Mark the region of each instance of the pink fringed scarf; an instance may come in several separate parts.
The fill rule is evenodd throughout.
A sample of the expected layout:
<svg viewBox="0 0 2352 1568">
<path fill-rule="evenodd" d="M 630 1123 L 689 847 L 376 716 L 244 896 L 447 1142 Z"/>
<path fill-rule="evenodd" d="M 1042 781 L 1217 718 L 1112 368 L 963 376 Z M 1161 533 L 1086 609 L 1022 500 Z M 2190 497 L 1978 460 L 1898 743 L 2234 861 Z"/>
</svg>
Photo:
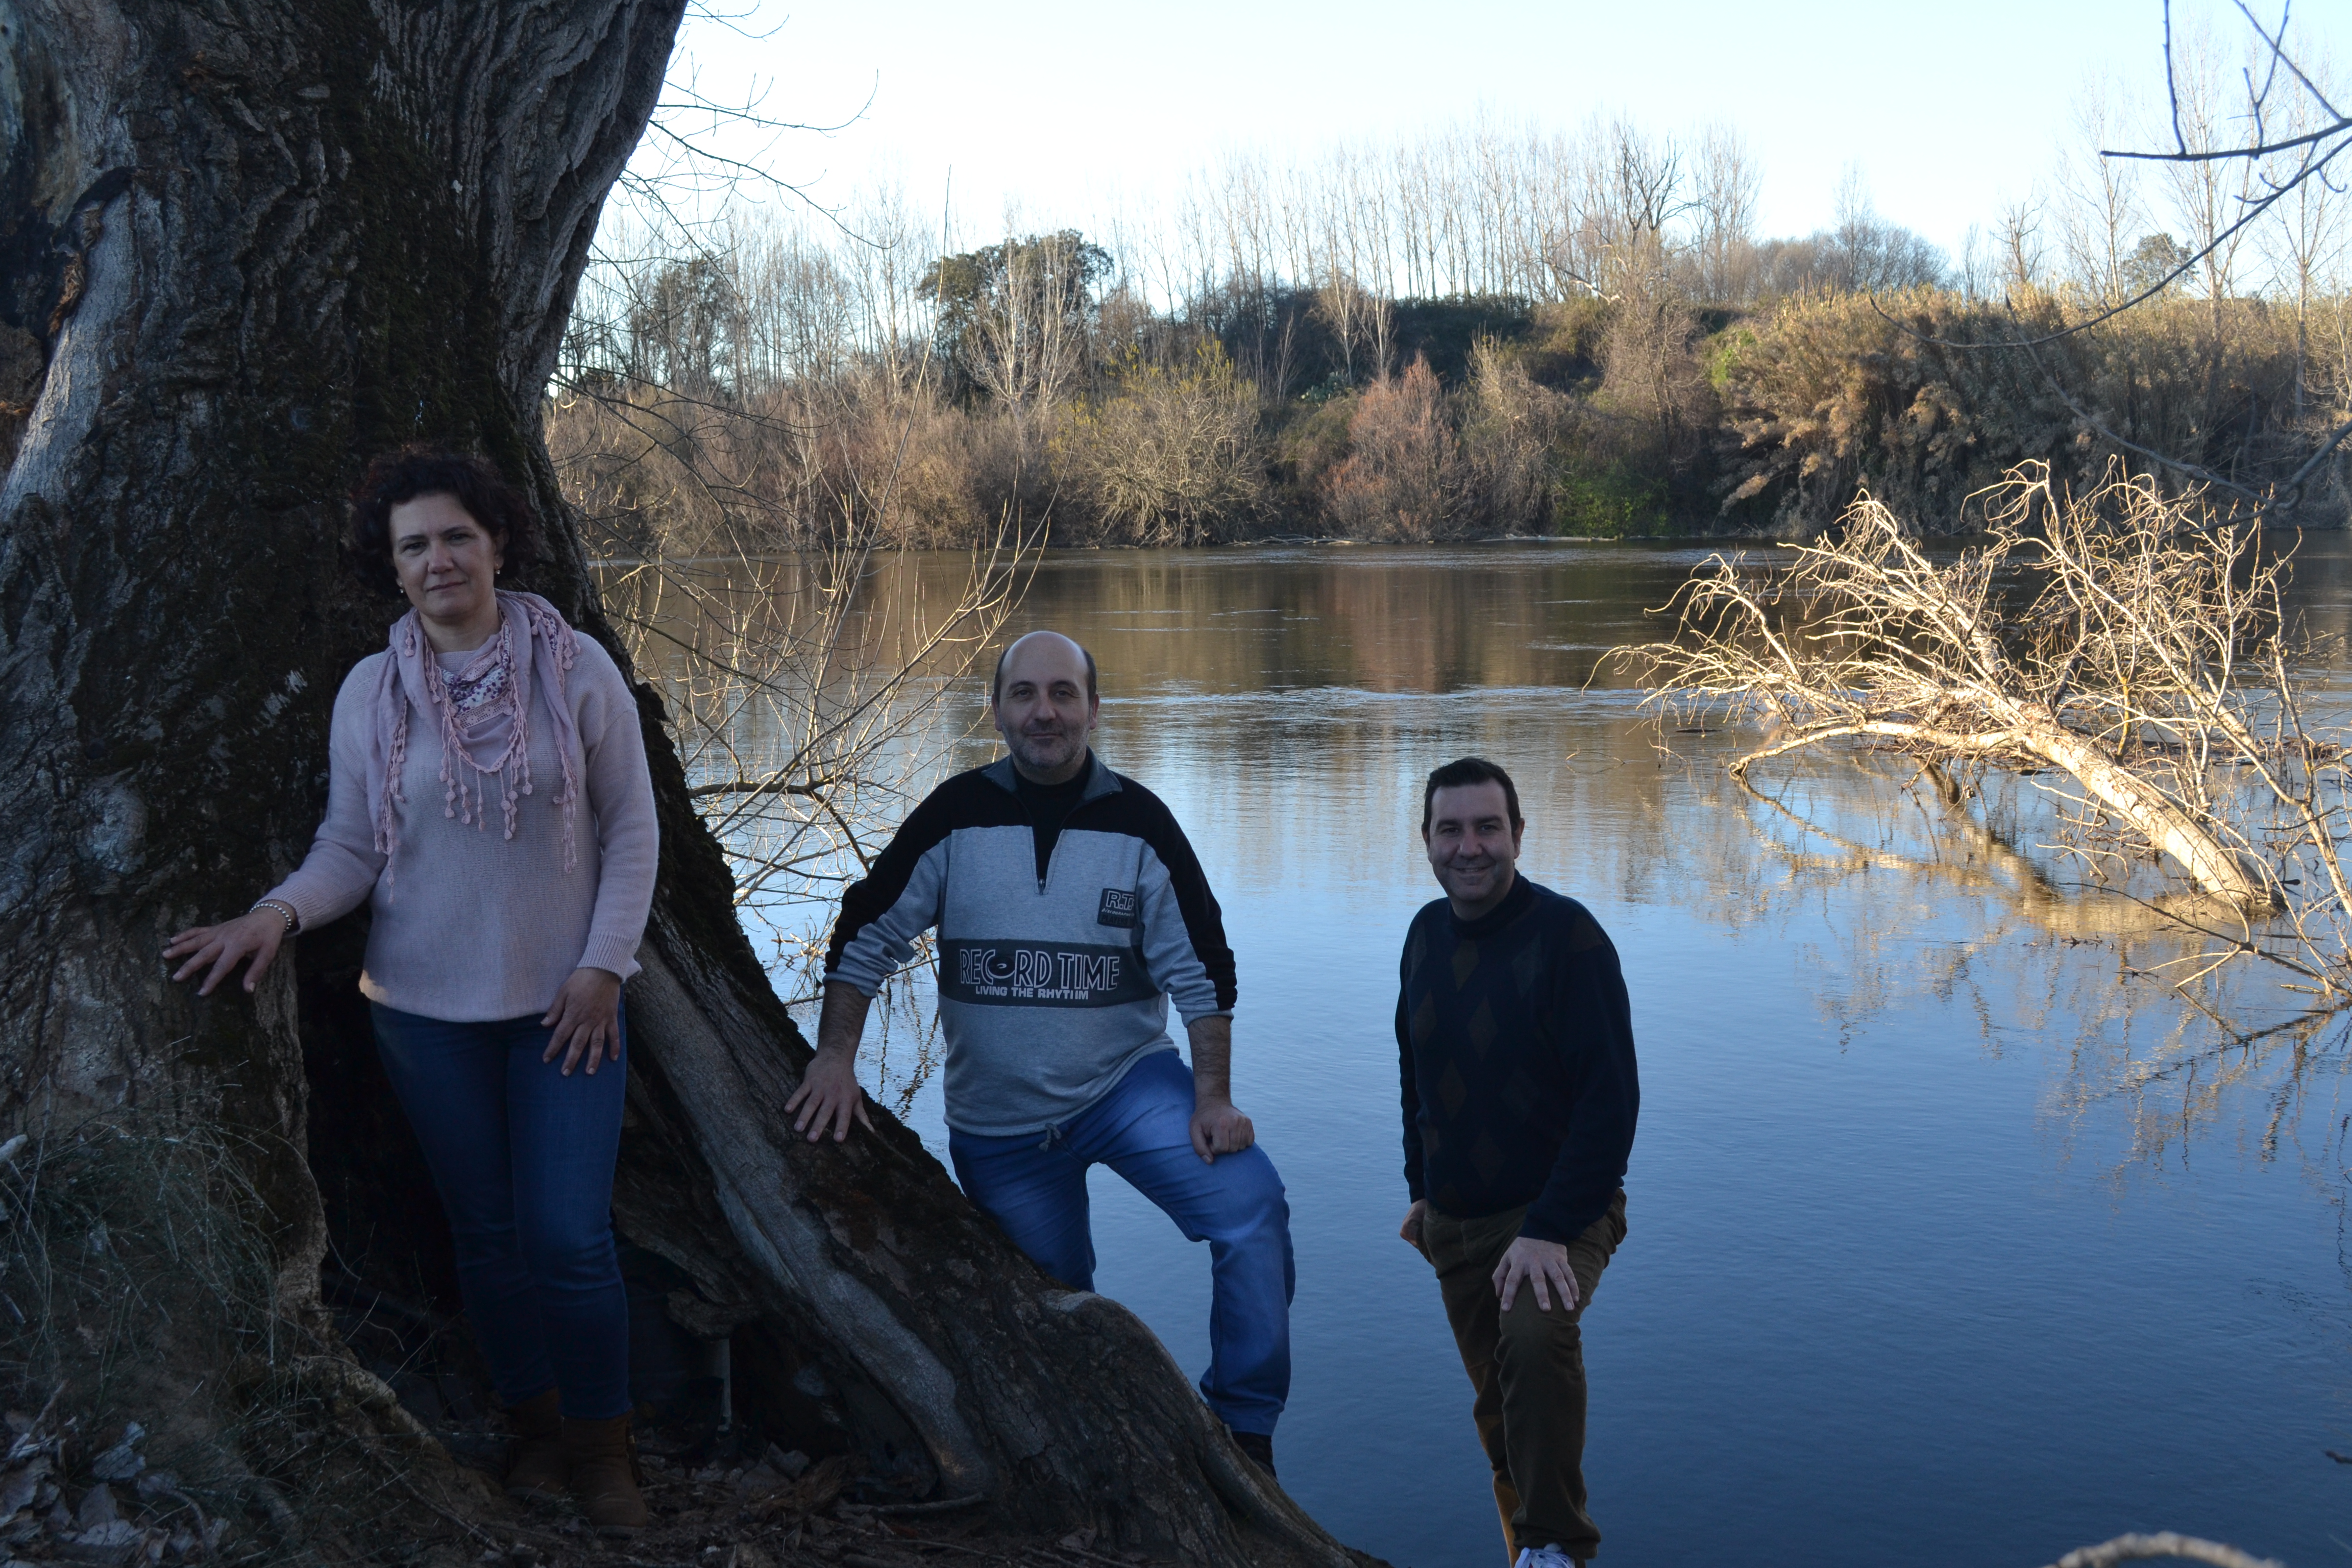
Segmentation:
<svg viewBox="0 0 2352 1568">
<path fill-rule="evenodd" d="M 480 827 L 486 824 L 485 778 L 499 777 L 506 839 L 515 836 L 520 797 L 532 794 L 527 723 L 534 679 L 546 691 L 562 784 L 554 803 L 562 812 L 563 870 L 574 869 L 578 741 L 564 679 L 578 656 L 577 635 L 550 602 L 533 594 L 499 591 L 501 626 L 457 679 L 478 700 L 455 699 L 415 610 L 395 622 L 375 699 L 375 720 L 369 748 L 369 798 L 374 803 L 375 848 L 386 858 L 384 879 L 388 889 L 398 843 L 399 809 L 406 803 L 402 784 L 412 709 L 436 717 L 443 750 L 439 776 L 445 787 L 445 817 Z M 477 758 L 472 743 L 497 748 L 490 761 Z"/>
</svg>

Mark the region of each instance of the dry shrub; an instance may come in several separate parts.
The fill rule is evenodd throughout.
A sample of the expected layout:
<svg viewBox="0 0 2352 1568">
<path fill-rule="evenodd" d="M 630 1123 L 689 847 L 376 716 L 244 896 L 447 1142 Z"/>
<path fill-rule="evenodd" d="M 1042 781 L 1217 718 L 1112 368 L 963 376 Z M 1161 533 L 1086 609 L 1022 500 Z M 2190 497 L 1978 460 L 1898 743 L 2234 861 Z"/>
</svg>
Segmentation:
<svg viewBox="0 0 2352 1568">
<path fill-rule="evenodd" d="M 1322 533 L 1336 532 L 1324 510 L 1323 499 L 1328 479 L 1348 458 L 1349 426 L 1361 395 L 1354 390 L 1336 390 L 1327 386 L 1300 400 L 1297 408 L 1277 410 L 1277 416 L 1286 415 L 1270 433 L 1270 467 L 1279 477 L 1273 497 L 1273 518 L 1283 529 Z"/>
<path fill-rule="evenodd" d="M 978 519 L 991 516 L 1021 488 L 1007 479 L 991 423 L 973 419 L 924 387 L 899 387 L 876 368 L 824 384 L 789 384 L 736 402 L 684 396 L 656 385 L 612 380 L 582 384 L 549 404 L 547 442 L 561 482 L 601 555 L 638 557 L 776 553 L 853 533 L 918 547 L 970 542 Z"/>
<path fill-rule="evenodd" d="M 1734 329 L 1715 367 L 1725 406 L 1726 515 L 1783 531 L 1811 532 L 1840 514 L 1863 483 L 1897 513 L 1927 531 L 1973 527 L 1963 502 L 2024 462 L 2047 462 L 2061 483 L 2093 487 L 2119 451 L 2067 403 L 2126 440 L 2256 485 L 2311 448 L 2284 416 L 2294 405 L 2295 347 L 2293 313 L 2259 300 L 2155 300 L 2107 322 L 2035 350 L 1967 349 L 1950 343 L 2000 343 L 2053 331 L 2089 313 L 2072 296 L 2032 294 L 2016 310 L 1936 289 L 1915 289 L 1880 302 L 1853 295 L 1813 295 L 1786 300 L 1755 326 Z M 2340 518 L 2340 488 L 2327 500 Z"/>
<path fill-rule="evenodd" d="M 1603 375 L 1593 402 L 1594 411 L 1612 420 L 1619 427 L 1613 457 L 1621 464 L 1640 464 L 1666 478 L 1685 469 L 1702 451 L 1706 428 L 1716 417 L 1714 397 L 1694 350 L 1698 326 L 1686 300 L 1657 273 L 1645 271 L 1633 278 L 1612 310 L 1598 350 Z"/>
<path fill-rule="evenodd" d="M 135 1416 L 156 1399 L 177 1397 L 174 1377 L 251 1357 L 277 1360 L 285 1329 L 273 1310 L 276 1268 L 259 1199 L 240 1179 L 241 1167 L 215 1136 L 182 1132 L 166 1139 L 95 1121 L 65 1137 L 13 1140 L 0 1169 L 0 1209 L 8 1220 L 0 1272 L 0 1367 L 13 1401 L 38 1403 L 61 1382 L 101 1418 Z"/>
<path fill-rule="evenodd" d="M 1531 330 L 1519 347 L 1531 374 L 1544 383 L 1564 385 L 1585 381 L 1594 375 L 1611 312 L 1606 302 L 1586 294 L 1566 300 L 1538 303 L 1531 311 Z"/>
<path fill-rule="evenodd" d="M 1423 542 L 1458 536 L 1471 519 L 1470 473 L 1447 416 L 1439 382 L 1423 357 L 1417 357 L 1402 376 L 1384 377 L 1363 391 L 1349 423 L 1349 455 L 1325 480 L 1322 503 L 1328 518 L 1342 532 L 1352 537 L 1401 542 Z"/>
<path fill-rule="evenodd" d="M 868 496 L 880 511 L 881 535 L 891 543 L 924 548 L 968 545 L 975 536 L 975 519 L 993 516 L 976 489 L 975 433 L 970 422 L 936 397 L 909 398 L 895 407 L 878 403 L 864 408 L 843 439 L 844 468 L 864 479 L 840 488 L 849 494 Z M 837 508 L 832 520 L 836 525 L 846 521 Z"/>
<path fill-rule="evenodd" d="M 279 1249 L 283 1229 L 243 1173 L 255 1161 L 232 1133 L 197 1122 L 156 1128 L 120 1116 L 0 1145 L 0 1378 L 16 1432 L 58 1436 L 47 1477 L 69 1513 L 94 1480 L 110 1480 L 123 1518 L 183 1563 L 363 1562 L 369 1532 L 387 1525 L 412 1541 L 434 1509 L 419 1493 L 458 1483 L 441 1458 L 385 1386 L 358 1367 L 279 1291 L 294 1277 Z M 13 1555 L 90 1555 L 53 1512 L 13 1521 Z M 100 1453 L 121 1441 L 138 1455 L 132 1464 L 97 1468 Z M 48 1542 L 23 1540 L 21 1529 L 38 1517 Z"/>
<path fill-rule="evenodd" d="M 794 542 L 864 535 L 869 523 L 877 542 L 918 547 L 969 543 L 978 517 L 992 516 L 982 481 L 988 433 L 925 386 L 900 387 L 877 367 L 864 367 L 829 385 L 793 385 L 765 395 L 764 405 L 776 412 L 754 436 L 782 448 L 772 482 L 781 508 L 789 517 Z"/>
<path fill-rule="evenodd" d="M 677 447 L 687 433 L 665 410 L 666 400 L 653 389 L 599 378 L 551 397 L 542 412 L 550 456 L 565 498 L 579 513 L 591 552 L 604 558 L 657 555 L 696 529 L 679 514 L 673 468 L 680 466 Z"/>
<path fill-rule="evenodd" d="M 1507 531 L 1542 531 L 1549 523 L 1558 457 L 1574 417 L 1569 398 L 1534 382 L 1522 363 L 1490 337 L 1481 337 L 1473 344 L 1465 417 L 1461 435 L 1463 458 L 1482 518 L 1489 526 Z"/>
<path fill-rule="evenodd" d="M 1193 544 L 1243 531 L 1265 504 L 1266 484 L 1258 438 L 1256 390 L 1238 376 L 1230 358 L 1214 340 L 1203 341 L 1189 367 L 1179 369 L 1131 356 L 1117 374 L 1114 392 L 1095 406 L 1068 410 L 1055 452 L 1065 480 L 1065 500 L 1055 531 L 1058 536 L 1148 545 Z"/>
</svg>

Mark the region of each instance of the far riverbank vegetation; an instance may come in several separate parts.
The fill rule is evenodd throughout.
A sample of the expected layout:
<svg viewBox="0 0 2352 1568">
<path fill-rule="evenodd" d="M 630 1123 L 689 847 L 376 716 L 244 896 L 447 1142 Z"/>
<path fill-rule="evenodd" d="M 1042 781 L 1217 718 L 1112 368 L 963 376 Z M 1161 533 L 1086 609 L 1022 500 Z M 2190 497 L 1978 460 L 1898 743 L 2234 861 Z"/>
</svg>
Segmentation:
<svg viewBox="0 0 2352 1568">
<path fill-rule="evenodd" d="M 1757 234 L 1759 167 L 1738 132 L 1722 124 L 1667 136 L 1619 119 L 1564 133 L 1483 118 L 1386 146 L 1341 146 L 1295 166 L 1234 153 L 1149 221 L 1008 233 L 990 244 L 950 249 L 904 191 L 871 192 L 829 221 L 736 205 L 719 237 L 604 257 L 584 286 L 550 405 L 550 444 L 570 490 L 608 553 L 644 556 L 856 538 L 902 546 L 965 547 L 1012 530 L 1064 545 L 1176 545 L 1302 538 L 1418 542 L 1504 536 L 1813 535 L 1864 489 L 1920 532 L 1981 528 L 1969 500 L 2021 464 L 2043 463 L 2059 486 L 2099 483 L 2113 460 L 2173 489 L 2184 481 L 2133 448 L 2179 458 L 2255 489 L 2298 467 L 2352 410 L 2352 300 L 2340 276 L 2347 201 L 2314 179 L 2143 304 L 2033 351 L 1991 347 L 2087 321 L 2139 293 L 2226 230 L 2269 173 L 2259 165 L 2103 162 L 2095 150 L 2141 139 L 2109 95 L 2082 99 L 2078 142 L 2024 198 L 1948 254 L 1880 216 L 1855 174 L 1842 184 L 1833 225 L 1799 238 Z M 2181 69 L 2185 124 L 2214 147 L 2234 140 L 2226 63 L 2211 55 Z M 2340 526 L 2347 509 L 2343 474 L 2305 488 L 2295 521 Z"/>
</svg>

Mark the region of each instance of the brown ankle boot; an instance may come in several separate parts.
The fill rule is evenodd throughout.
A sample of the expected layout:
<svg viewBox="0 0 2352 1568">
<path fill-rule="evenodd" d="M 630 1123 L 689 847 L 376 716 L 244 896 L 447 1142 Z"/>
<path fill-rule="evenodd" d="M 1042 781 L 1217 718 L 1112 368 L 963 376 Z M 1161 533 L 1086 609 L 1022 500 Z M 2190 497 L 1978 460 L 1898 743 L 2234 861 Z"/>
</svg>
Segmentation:
<svg viewBox="0 0 2352 1568">
<path fill-rule="evenodd" d="M 559 1393 L 551 1388 L 506 1410 L 506 1420 L 510 1435 L 505 1486 L 511 1496 L 532 1501 L 555 1501 L 564 1497 L 572 1466 L 564 1449 Z"/>
<path fill-rule="evenodd" d="M 628 1414 L 604 1420 L 562 1419 L 562 1448 L 570 1465 L 569 1491 L 598 1534 L 626 1537 L 646 1524 L 649 1516 L 639 1489 L 641 1479 Z"/>
</svg>

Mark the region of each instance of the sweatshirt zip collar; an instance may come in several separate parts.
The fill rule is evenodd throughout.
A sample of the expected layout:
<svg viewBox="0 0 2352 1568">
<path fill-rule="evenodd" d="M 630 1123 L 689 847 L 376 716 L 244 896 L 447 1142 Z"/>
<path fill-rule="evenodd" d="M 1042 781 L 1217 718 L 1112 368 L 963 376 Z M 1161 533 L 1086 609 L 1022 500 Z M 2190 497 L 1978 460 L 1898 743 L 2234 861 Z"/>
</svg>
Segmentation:
<svg viewBox="0 0 2352 1568">
<path fill-rule="evenodd" d="M 1119 791 L 1122 787 L 1118 777 L 1089 748 L 1087 784 L 1064 817 L 1063 828 L 1066 832 L 1070 818 L 1090 802 Z M 981 770 L 983 776 L 1019 800 L 1018 779 L 1012 759 L 1009 755 Z M 1047 876 L 1042 875 L 1037 878 L 1037 890 L 1042 896 L 1047 889 Z M 1054 852 L 1059 852 L 1058 833 Z M 1023 802 L 1024 815 L 1030 815 L 1026 804 Z M 1034 831 L 1034 815 L 1031 826 Z"/>
</svg>

